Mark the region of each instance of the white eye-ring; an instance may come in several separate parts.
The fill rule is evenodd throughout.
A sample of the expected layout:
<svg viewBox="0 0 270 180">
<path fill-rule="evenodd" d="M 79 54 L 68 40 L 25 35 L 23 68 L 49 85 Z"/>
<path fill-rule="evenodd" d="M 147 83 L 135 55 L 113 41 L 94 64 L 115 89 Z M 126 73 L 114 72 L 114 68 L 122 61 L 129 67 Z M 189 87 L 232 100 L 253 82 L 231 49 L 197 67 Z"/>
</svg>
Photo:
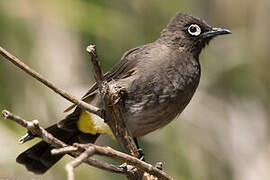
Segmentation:
<svg viewBox="0 0 270 180">
<path fill-rule="evenodd" d="M 197 24 L 193 24 L 189 26 L 188 29 L 188 33 L 193 36 L 197 36 L 201 34 L 201 29 Z"/>
</svg>

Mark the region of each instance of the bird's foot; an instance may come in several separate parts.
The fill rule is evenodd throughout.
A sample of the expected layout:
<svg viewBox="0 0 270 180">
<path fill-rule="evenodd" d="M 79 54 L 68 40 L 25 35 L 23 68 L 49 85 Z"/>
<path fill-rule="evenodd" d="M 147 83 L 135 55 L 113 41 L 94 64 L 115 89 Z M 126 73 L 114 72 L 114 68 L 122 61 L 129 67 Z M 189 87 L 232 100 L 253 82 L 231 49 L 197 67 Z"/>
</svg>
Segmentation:
<svg viewBox="0 0 270 180">
<path fill-rule="evenodd" d="M 145 161 L 145 155 L 142 149 L 140 148 L 137 150 L 139 154 L 139 158 L 141 161 Z"/>
</svg>

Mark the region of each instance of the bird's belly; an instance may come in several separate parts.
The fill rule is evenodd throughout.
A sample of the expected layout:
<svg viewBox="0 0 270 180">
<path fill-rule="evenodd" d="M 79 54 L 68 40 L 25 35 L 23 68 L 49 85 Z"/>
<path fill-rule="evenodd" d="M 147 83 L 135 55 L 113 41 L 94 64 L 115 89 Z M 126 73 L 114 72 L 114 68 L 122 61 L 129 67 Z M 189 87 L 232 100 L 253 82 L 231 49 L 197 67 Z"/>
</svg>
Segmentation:
<svg viewBox="0 0 270 180">
<path fill-rule="evenodd" d="M 163 87 L 165 88 L 157 90 L 153 89 L 148 91 L 148 94 L 140 95 L 144 93 L 142 92 L 132 93 L 125 103 L 125 110 L 126 108 L 125 117 L 127 126 L 130 132 L 134 137 L 143 136 L 155 130 L 163 127 L 172 121 L 178 115 L 182 112 L 190 101 L 197 87 L 199 79 L 192 83 L 179 89 L 174 89 L 169 85 Z"/>
<path fill-rule="evenodd" d="M 143 136 L 151 132 L 164 126 L 174 119 L 177 115 L 178 113 L 177 111 L 171 112 L 173 111 L 168 111 L 168 107 L 164 107 L 164 109 L 159 108 L 151 109 L 146 110 L 137 112 L 138 113 L 129 114 L 129 117 L 125 119 L 127 119 L 126 125 L 133 137 L 136 137 Z"/>
<path fill-rule="evenodd" d="M 198 85 L 200 76 L 199 70 L 195 69 L 193 74 L 189 73 L 188 75 L 178 74 L 172 71 L 163 76 L 156 74 L 154 76 L 148 77 L 144 76 L 144 79 L 140 79 L 131 86 L 127 87 L 127 96 L 125 100 L 125 111 L 123 115 L 126 120 L 126 124 L 132 136 L 136 137 L 145 135 L 168 124 L 170 122 L 179 114 L 181 113 L 190 101 Z"/>
<path fill-rule="evenodd" d="M 185 93 L 176 97 L 166 98 L 162 100 L 159 100 L 152 96 L 153 99 L 148 99 L 148 102 L 142 101 L 138 103 L 132 102 L 128 102 L 130 103 L 126 108 L 127 110 L 125 114 L 126 124 L 132 136 L 136 137 L 143 136 L 155 130 L 163 127 L 172 121 L 177 115 L 181 113 L 189 102 L 193 94 L 192 92 L 187 94 Z"/>
</svg>

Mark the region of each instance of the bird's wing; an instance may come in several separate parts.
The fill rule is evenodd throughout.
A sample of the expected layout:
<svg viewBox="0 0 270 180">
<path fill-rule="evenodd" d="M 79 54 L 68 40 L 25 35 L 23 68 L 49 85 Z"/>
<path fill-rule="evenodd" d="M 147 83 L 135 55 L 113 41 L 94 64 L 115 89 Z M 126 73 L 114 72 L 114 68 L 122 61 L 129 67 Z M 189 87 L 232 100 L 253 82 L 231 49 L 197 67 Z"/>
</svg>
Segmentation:
<svg viewBox="0 0 270 180">
<path fill-rule="evenodd" d="M 130 50 L 125 53 L 122 57 L 118 64 L 117 64 L 108 72 L 104 75 L 104 77 L 105 81 L 109 82 L 110 81 L 113 79 L 115 80 L 127 77 L 131 75 L 135 70 L 136 65 L 138 61 L 138 60 L 133 53 L 139 49 L 143 47 L 142 45 L 141 47 L 137 47 Z M 83 101 L 87 101 L 88 102 L 95 93 L 96 95 L 96 91 L 98 88 L 97 83 L 94 83 L 88 91 L 82 98 Z M 73 104 L 64 111 L 65 112 L 67 112 L 73 109 L 77 105 Z"/>
</svg>

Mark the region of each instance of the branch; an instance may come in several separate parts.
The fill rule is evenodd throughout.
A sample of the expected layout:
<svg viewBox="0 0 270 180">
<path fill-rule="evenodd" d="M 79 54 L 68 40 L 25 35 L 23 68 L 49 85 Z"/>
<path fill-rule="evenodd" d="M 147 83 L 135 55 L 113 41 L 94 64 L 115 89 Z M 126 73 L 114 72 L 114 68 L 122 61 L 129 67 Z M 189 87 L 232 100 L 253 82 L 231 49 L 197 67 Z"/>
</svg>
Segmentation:
<svg viewBox="0 0 270 180">
<path fill-rule="evenodd" d="M 93 148 L 89 148 L 82 153 L 75 159 L 67 164 L 66 166 L 66 170 L 68 174 L 68 180 L 75 180 L 74 177 L 74 168 L 75 168 L 81 164 L 86 159 L 91 156 L 95 153 L 95 149 Z"/>
<path fill-rule="evenodd" d="M 87 150 L 89 149 L 93 150 L 93 152 L 99 155 L 106 156 L 120 161 L 136 167 L 137 168 L 143 170 L 143 171 L 155 176 L 161 180 L 165 180 L 172 179 L 172 178 L 158 168 L 153 166 L 150 164 L 138 159 L 137 158 L 132 156 L 113 149 L 110 147 L 104 147 L 98 146 L 94 144 L 76 144 L 75 142 L 74 146 L 82 147 Z M 160 167 L 160 163 L 158 163 L 157 166 Z"/>
<path fill-rule="evenodd" d="M 13 121 L 19 124 L 28 130 L 28 133 L 19 140 L 19 144 L 20 142 L 21 144 L 27 141 L 29 141 L 28 140 L 30 136 L 35 137 L 39 137 L 49 144 L 51 144 L 55 147 L 63 147 L 68 145 L 64 143 L 56 138 L 51 134 L 48 132 L 43 128 L 39 126 L 39 122 L 38 120 L 34 120 L 31 122 L 25 120 L 18 116 L 14 115 L 8 111 L 7 110 L 3 110 L 5 111 L 2 111 L 2 114 L 5 119 L 8 119 Z M 32 137 L 31 139 L 33 139 Z"/>
<path fill-rule="evenodd" d="M 34 120 L 31 122 L 26 121 L 19 117 L 14 115 L 7 111 L 3 111 L 2 113 L 5 118 L 12 120 L 24 127 L 28 130 L 27 134 L 21 138 L 19 142 L 23 143 L 32 139 L 38 137 L 57 148 L 64 148 L 60 150 L 53 150 L 52 154 L 63 153 L 67 153 L 74 157 L 74 160 L 67 164 L 66 169 L 68 172 L 68 176 L 69 180 L 74 180 L 74 168 L 78 166 L 83 162 L 95 167 L 115 173 L 126 174 L 129 179 L 136 180 L 142 179 L 147 180 L 157 179 L 154 176 L 162 180 L 171 180 L 172 178 L 158 168 L 138 159 L 139 154 L 134 141 L 127 129 L 124 119 L 122 115 L 122 111 L 124 107 L 122 95 L 126 91 L 114 84 L 110 84 L 105 81 L 97 57 L 95 46 L 91 45 L 87 49 L 92 58 L 91 58 L 94 70 L 96 82 L 97 82 L 100 92 L 103 96 L 105 111 L 105 115 L 103 110 L 86 103 L 78 99 L 61 89 L 56 87 L 53 83 L 49 81 L 26 65 L 17 58 L 9 53 L 7 51 L 0 47 L 0 54 L 18 67 L 63 97 L 79 106 L 79 107 L 97 115 L 101 117 L 107 122 L 121 147 L 130 154 L 130 155 L 114 150 L 108 147 L 102 147 L 94 145 L 79 145 L 69 146 L 55 137 L 40 126 L 38 121 Z M 127 168 L 126 169 L 90 158 L 93 154 L 97 154 L 113 158 L 132 165 L 131 170 Z M 135 176 L 130 177 L 131 173 Z M 143 172 L 148 172 L 143 174 Z"/>
<path fill-rule="evenodd" d="M 105 103 L 105 109 L 107 112 L 107 118 L 102 117 L 105 115 L 102 110 L 85 102 L 80 100 L 61 89 L 56 87 L 53 83 L 47 80 L 41 75 L 32 69 L 17 58 L 1 47 L 0 48 L 0 54 L 15 65 L 20 68 L 28 74 L 36 79 L 48 87 L 61 96 L 77 105 L 81 108 L 86 110 L 99 116 L 105 119 L 108 123 L 112 130 L 118 142 L 122 148 L 130 154 L 134 155 L 135 157 L 139 156 L 135 143 L 127 131 L 125 124 L 120 111 L 119 105 L 115 104 L 116 103 L 111 100 L 115 101 L 119 96 L 118 92 L 114 90 L 115 93 L 110 93 L 113 89 L 109 87 L 107 83 L 103 83 L 103 87 L 101 84 L 104 78 L 100 67 L 98 61 L 95 46 L 91 45 L 86 48 L 92 58 L 93 67 L 95 74 L 95 78 L 100 87 L 105 95 L 104 99 Z"/>
<path fill-rule="evenodd" d="M 102 90 L 102 84 L 104 80 L 104 76 L 100 67 L 100 66 L 96 52 L 96 46 L 94 45 L 89 45 L 86 50 L 90 55 L 91 57 L 91 61 L 93 65 L 93 67 L 94 77 L 97 83 L 100 90 L 101 92 Z"/>
<path fill-rule="evenodd" d="M 128 131 L 127 127 L 126 127 L 124 119 L 122 115 L 121 109 L 124 109 L 121 97 L 121 94 L 124 90 L 120 88 L 112 85 L 110 86 L 104 79 L 101 68 L 100 68 L 96 51 L 96 46 L 94 45 L 89 45 L 87 48 L 87 52 L 89 53 L 91 57 L 91 61 L 93 65 L 93 70 L 95 79 L 98 85 L 100 92 L 103 96 L 104 103 L 105 109 L 105 118 L 104 116 L 105 121 L 110 127 L 118 142 L 122 148 L 123 149 L 127 152 L 133 156 L 138 158 L 139 154 L 135 143 L 133 139 Z"/>
<path fill-rule="evenodd" d="M 79 165 L 86 159 L 94 155 L 95 154 L 112 158 L 128 164 L 133 166 L 156 177 L 161 180 L 172 180 L 172 178 L 162 171 L 162 164 L 157 162 L 156 166 L 153 166 L 132 156 L 113 149 L 110 147 L 102 147 L 97 145 L 91 144 L 82 144 L 74 143 L 73 146 L 68 146 L 63 148 L 57 149 L 52 149 L 54 155 L 59 154 L 68 153 L 69 151 L 72 152 L 76 149 L 77 152 L 80 148 L 84 151 L 78 158 L 71 162 L 67 164 L 66 169 L 68 173 L 70 176 L 69 180 L 73 180 L 74 175 L 73 173 L 73 169 Z"/>
<path fill-rule="evenodd" d="M 51 153 L 55 155 L 58 154 L 65 154 L 67 153 L 72 155 L 75 159 L 66 165 L 66 169 L 68 173 L 68 180 L 74 180 L 74 171 L 73 173 L 74 168 L 78 166 L 84 162 L 92 166 L 115 173 L 126 174 L 127 176 L 134 172 L 128 169 L 124 170 L 123 168 L 119 167 L 106 163 L 95 160 L 88 158 L 95 154 L 104 156 L 112 158 L 119 161 L 124 162 L 135 167 L 156 177 L 162 180 L 171 180 L 173 179 L 169 176 L 159 168 L 140 160 L 132 156 L 113 149 L 109 147 L 103 147 L 92 144 L 79 144 L 75 142 L 73 146 L 69 146 L 60 140 L 56 138 L 51 134 L 41 127 L 39 125 L 38 120 L 34 120 L 31 122 L 25 120 L 18 116 L 14 115 L 5 109 L 2 113 L 5 119 L 11 120 L 19 124 L 26 129 L 36 137 L 38 137 L 57 148 L 52 150 Z"/>
<path fill-rule="evenodd" d="M 69 101 L 77 105 L 81 108 L 86 110 L 97 115 L 101 117 L 103 116 L 103 111 L 98 108 L 94 106 L 84 102 L 83 101 L 78 99 L 67 92 L 61 89 L 56 87 L 53 83 L 47 80 L 41 75 L 32 69 L 17 58 L 1 47 L 0 48 L 0 54 L 9 61 L 24 71 L 28 74 L 36 79 L 55 92 Z"/>
<path fill-rule="evenodd" d="M 31 136 L 38 137 L 49 144 L 53 145 L 52 146 L 60 148 L 61 147 L 69 147 L 69 146 L 60 140 L 56 138 L 51 134 L 48 132 L 43 128 L 39 126 L 39 124 L 38 120 L 34 120 L 31 122 L 25 120 L 18 116 L 14 115 L 5 109 L 2 113 L 3 117 L 6 119 L 12 120 L 28 130 L 28 132 L 22 139 L 21 137 L 19 143 L 23 143 L 26 142 L 24 138 L 24 137 Z M 101 162 L 94 159 L 88 159 L 84 162 L 87 164 L 100 169 L 115 173 L 123 174 L 124 173 L 123 169 L 115 166 L 111 164 Z M 74 151 L 69 154 L 74 157 L 77 157 L 82 153 L 78 151 Z"/>
</svg>

